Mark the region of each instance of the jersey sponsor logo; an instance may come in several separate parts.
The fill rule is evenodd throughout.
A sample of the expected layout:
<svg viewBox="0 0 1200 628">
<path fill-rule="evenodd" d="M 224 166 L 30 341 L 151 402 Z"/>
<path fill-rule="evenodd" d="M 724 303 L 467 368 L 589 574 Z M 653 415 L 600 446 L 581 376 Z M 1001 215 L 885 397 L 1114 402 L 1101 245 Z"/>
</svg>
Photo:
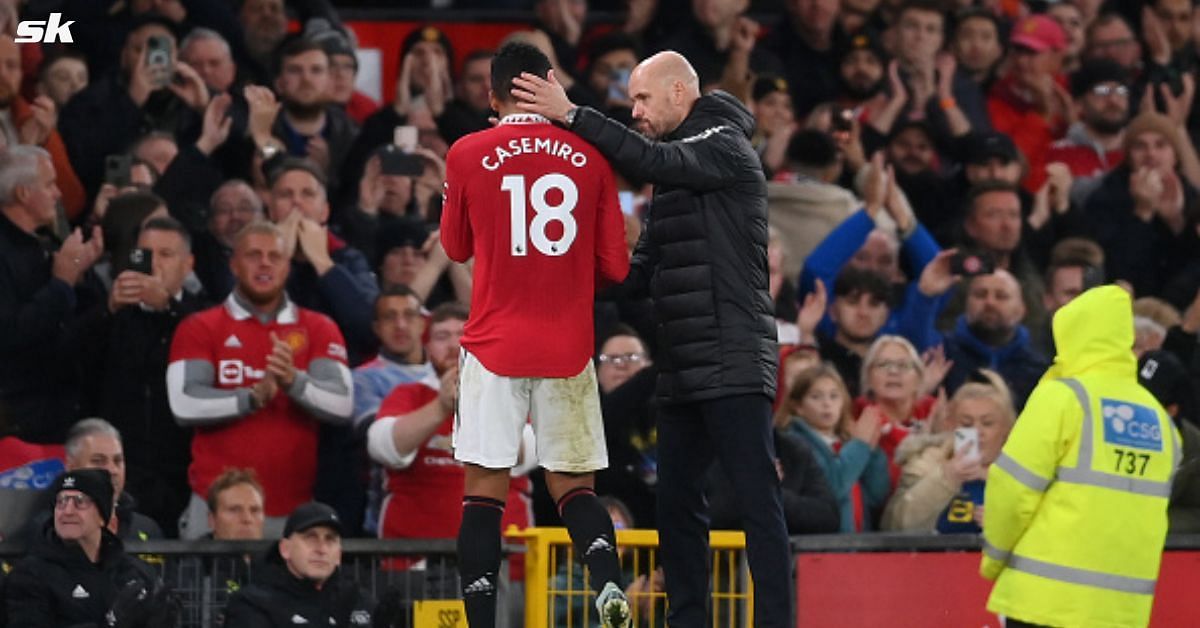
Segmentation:
<svg viewBox="0 0 1200 628">
<path fill-rule="evenodd" d="M 371 618 L 369 611 L 363 610 L 354 610 L 350 616 L 350 623 L 353 625 L 358 625 L 365 626 L 370 624 Z"/>
<path fill-rule="evenodd" d="M 308 624 L 310 623 L 305 617 L 295 614 L 291 618 L 291 623 L 299 625 L 302 624 Z"/>
<path fill-rule="evenodd" d="M 71 597 L 75 599 L 87 599 L 91 597 L 87 590 L 82 587 L 82 585 L 77 584 L 72 592 Z"/>
<path fill-rule="evenodd" d="M 332 341 L 328 346 L 326 351 L 328 355 L 345 360 L 348 360 L 347 350 L 344 345 Z"/>
<path fill-rule="evenodd" d="M 240 348 L 243 346 L 241 342 L 236 335 L 231 335 L 224 341 L 224 347 L 229 348 Z"/>
<path fill-rule="evenodd" d="M 1156 411 L 1148 407 L 1120 400 L 1102 399 L 1101 404 L 1104 427 L 1104 439 L 1106 443 L 1156 451 L 1162 451 L 1163 439 L 1162 431 Z"/>
<path fill-rule="evenodd" d="M 218 364 L 218 383 L 222 385 L 241 385 L 247 380 L 261 380 L 265 375 L 265 371 L 244 364 L 242 360 L 236 359 L 228 359 L 226 360 L 220 360 Z"/>
<path fill-rule="evenodd" d="M 588 162 L 586 154 L 579 152 L 567 142 L 551 138 L 526 136 L 518 138 L 512 138 L 504 145 L 496 145 L 493 149 L 493 154 L 483 156 L 481 163 L 482 167 L 489 171 L 495 171 L 509 159 L 524 154 L 542 153 L 552 157 L 557 157 L 566 161 L 576 168 L 584 168 Z"/>
<path fill-rule="evenodd" d="M 244 381 L 243 364 L 241 360 L 220 360 L 218 367 L 218 380 L 221 385 L 242 385 Z"/>
</svg>

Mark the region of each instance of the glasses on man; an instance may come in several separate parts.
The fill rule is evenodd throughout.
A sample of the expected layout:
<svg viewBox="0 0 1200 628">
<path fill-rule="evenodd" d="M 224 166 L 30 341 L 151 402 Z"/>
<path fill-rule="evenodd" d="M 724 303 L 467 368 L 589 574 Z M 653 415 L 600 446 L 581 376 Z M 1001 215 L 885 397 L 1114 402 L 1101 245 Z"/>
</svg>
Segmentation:
<svg viewBox="0 0 1200 628">
<path fill-rule="evenodd" d="M 1099 84 L 1092 87 L 1091 92 L 1093 94 L 1102 97 L 1106 97 L 1114 94 L 1123 97 L 1128 97 L 1130 92 L 1129 88 L 1123 85 Z"/>
<path fill-rule="evenodd" d="M 73 504 L 76 510 L 84 510 L 92 507 L 94 503 L 91 498 L 83 494 L 63 494 L 57 496 L 55 500 L 55 508 L 59 510 L 64 510 L 68 504 Z"/>
<path fill-rule="evenodd" d="M 905 373 L 915 368 L 911 361 L 901 360 L 881 360 L 872 364 L 872 368 L 890 372 Z"/>
<path fill-rule="evenodd" d="M 609 364 L 617 367 L 621 367 L 627 365 L 634 366 L 639 364 L 645 360 L 645 356 L 641 353 L 625 353 L 623 354 L 600 354 L 598 359 L 601 364 Z"/>
</svg>

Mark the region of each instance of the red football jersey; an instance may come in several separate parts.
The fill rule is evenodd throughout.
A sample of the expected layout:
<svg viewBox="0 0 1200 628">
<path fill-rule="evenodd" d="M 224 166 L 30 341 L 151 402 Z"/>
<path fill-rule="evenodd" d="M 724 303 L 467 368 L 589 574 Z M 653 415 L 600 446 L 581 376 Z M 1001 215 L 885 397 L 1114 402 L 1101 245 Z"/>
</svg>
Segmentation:
<svg viewBox="0 0 1200 628">
<path fill-rule="evenodd" d="M 593 303 L 598 283 L 620 282 L 628 272 L 629 261 L 613 172 L 599 152 L 579 137 L 553 125 L 538 115 L 511 115 L 496 127 L 463 137 L 449 149 L 440 237 L 449 258 L 461 262 L 475 257 L 471 311 L 461 343 L 491 372 L 508 377 L 573 377 L 581 372 L 593 353 Z"/>
<path fill-rule="evenodd" d="M 192 461 L 189 471 L 189 482 L 196 495 L 205 496 L 212 481 L 228 467 L 253 468 L 264 489 L 266 516 L 288 516 L 298 506 L 311 500 L 317 469 L 318 427 L 316 421 L 291 401 L 285 391 L 281 390 L 264 408 L 252 414 L 217 426 L 197 428 L 192 444 Z M 272 352 L 271 333 L 287 342 L 293 350 L 293 362 L 298 370 L 306 370 L 311 361 L 324 358 L 346 363 L 347 358 L 343 337 L 331 319 L 319 313 L 288 304 L 275 320 L 265 325 L 242 308 L 230 297 L 226 303 L 192 315 L 180 323 L 172 342 L 170 361 L 203 360 L 213 364 L 216 380 L 211 385 L 220 389 L 251 387 L 265 377 L 266 357 Z"/>
<path fill-rule="evenodd" d="M 387 469 L 384 500 L 379 528 L 381 538 L 454 538 L 461 523 L 464 471 L 462 463 L 454 459 L 451 443 L 453 416 L 450 412 L 435 432 L 420 446 L 411 465 L 403 469 Z M 439 392 L 424 382 L 398 385 L 381 404 L 376 420 L 408 414 L 435 400 Z M 529 492 L 528 477 L 512 478 L 501 529 L 514 525 L 523 528 L 530 526 L 529 506 L 523 496 Z"/>
</svg>

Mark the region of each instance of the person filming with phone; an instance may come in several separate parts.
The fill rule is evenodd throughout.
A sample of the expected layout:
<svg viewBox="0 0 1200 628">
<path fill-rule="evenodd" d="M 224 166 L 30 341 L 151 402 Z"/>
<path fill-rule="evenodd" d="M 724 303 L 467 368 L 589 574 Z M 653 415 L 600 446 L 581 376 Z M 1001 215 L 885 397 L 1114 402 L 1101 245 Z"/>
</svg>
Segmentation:
<svg viewBox="0 0 1200 628">
<path fill-rule="evenodd" d="M 203 80 L 195 70 L 177 59 L 174 25 L 163 17 L 148 14 L 135 18 L 121 52 L 119 69 L 94 81 L 65 105 L 59 118 L 59 128 L 73 167 L 89 194 L 94 195 L 103 182 L 106 156 L 123 152 L 132 138 L 140 137 L 148 130 L 164 131 L 178 137 L 194 137 L 200 130 L 202 116 L 211 96 Z"/>
<path fill-rule="evenodd" d="M 992 267 L 986 256 L 957 249 L 949 249 L 938 254 L 921 273 L 913 305 L 901 323 L 901 330 L 921 352 L 942 344 L 947 359 L 952 364 L 943 382 L 948 393 L 953 394 L 978 368 L 991 368 L 997 371 L 1011 390 L 1015 408 L 1021 408 L 1048 365 L 1047 359 L 1033 348 L 1028 330 L 1021 322 L 1027 308 L 1017 278 L 1008 271 Z M 952 331 L 944 334 L 936 328 L 937 308 L 943 295 L 960 282 L 964 282 L 965 312 L 957 318 Z"/>
<path fill-rule="evenodd" d="M 932 433 L 911 435 L 902 442 L 896 453 L 896 462 L 902 469 L 900 478 L 883 514 L 882 528 L 888 531 L 959 533 L 980 533 L 984 511 L 983 497 L 988 467 L 996 460 L 1015 420 L 1015 413 L 1008 388 L 999 375 L 993 371 L 982 369 L 975 373 L 973 379 L 958 389 L 943 413 L 935 412 Z"/>
</svg>

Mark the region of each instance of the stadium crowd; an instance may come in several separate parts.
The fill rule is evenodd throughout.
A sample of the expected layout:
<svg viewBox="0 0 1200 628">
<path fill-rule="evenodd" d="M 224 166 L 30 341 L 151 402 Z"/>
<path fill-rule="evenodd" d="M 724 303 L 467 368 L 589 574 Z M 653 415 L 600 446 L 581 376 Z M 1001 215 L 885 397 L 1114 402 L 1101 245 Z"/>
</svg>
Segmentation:
<svg viewBox="0 0 1200 628">
<path fill-rule="evenodd" d="M 450 447 L 461 337 L 470 312 L 472 265 L 452 262 L 438 238 L 447 150 L 457 139 L 490 126 L 490 58 L 500 41 L 453 40 L 439 27 L 423 23 L 404 31 L 393 91 L 379 103 L 357 88 L 356 36 L 328 0 L 0 0 L 0 538 L 29 541 L 32 555 L 6 579 L 9 626 L 43 626 L 38 609 L 64 605 L 84 618 L 112 607 L 155 625 L 148 605 L 165 597 L 142 566 L 122 554 L 120 540 L 283 538 L 266 559 L 277 568 L 229 603 L 233 616 L 284 612 L 270 601 L 344 537 L 454 538 L 459 524 L 463 472 Z M 1190 0 L 533 0 L 490 3 L 448 1 L 420 5 L 438 20 L 454 21 L 453 8 L 504 7 L 524 25 L 503 38 L 543 49 L 571 99 L 631 124 L 630 69 L 657 50 L 678 50 L 694 65 L 704 90 L 722 89 L 742 100 L 756 117 L 752 137 L 766 172 L 772 237 L 767 259 L 781 354 L 774 434 L 788 530 L 792 534 L 881 531 L 980 532 L 985 480 L 1027 398 L 1055 356 L 1052 315 L 1089 287 L 1114 281 L 1132 293 L 1139 377 L 1171 415 L 1183 436 L 1184 464 L 1174 481 L 1169 513 L 1173 532 L 1200 532 L 1200 403 L 1200 159 L 1196 69 L 1200 64 L 1200 12 Z M 610 464 L 595 486 L 622 527 L 655 527 L 657 356 L 663 337 L 648 301 L 602 292 L 595 305 L 595 355 Z M 504 524 L 561 525 L 533 459 L 514 468 Z M 82 541 L 87 557 L 147 594 L 112 590 L 105 605 L 49 588 L 80 565 L 62 543 Z M 635 172 L 617 172 L 630 252 L 638 239 L 651 191 Z M 707 492 L 714 527 L 740 527 L 733 488 L 714 467 Z M 17 43 L 22 21 L 53 19 L 71 20 L 71 43 Z M 366 611 L 354 588 L 337 586 L 305 599 L 346 615 Z M 957 428 L 973 428 L 976 445 L 955 444 Z"/>
</svg>

